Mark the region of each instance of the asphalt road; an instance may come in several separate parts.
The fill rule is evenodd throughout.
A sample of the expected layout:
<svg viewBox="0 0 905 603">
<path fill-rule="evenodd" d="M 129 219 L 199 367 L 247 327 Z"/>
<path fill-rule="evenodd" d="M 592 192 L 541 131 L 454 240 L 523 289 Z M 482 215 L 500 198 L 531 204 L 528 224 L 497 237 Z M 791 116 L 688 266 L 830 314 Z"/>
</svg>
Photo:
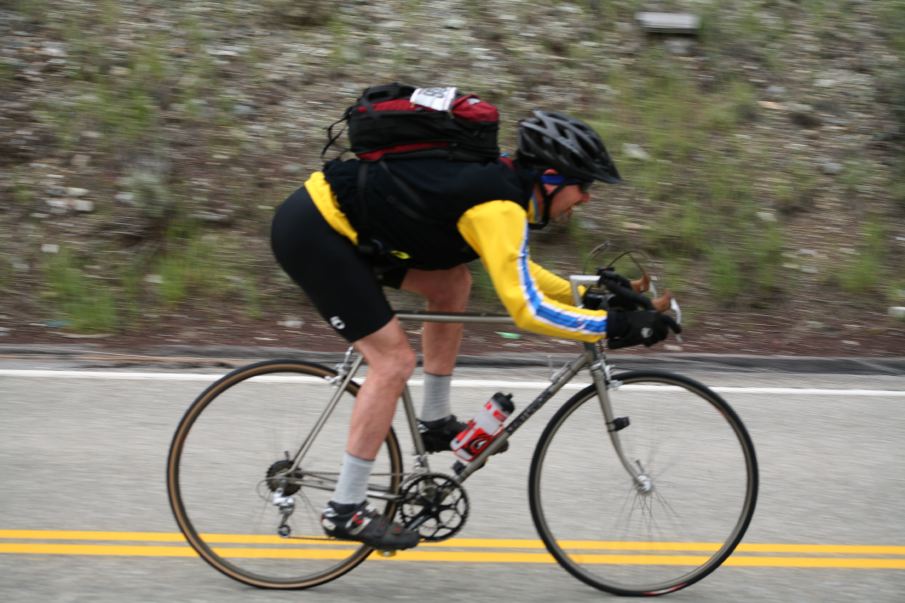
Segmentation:
<svg viewBox="0 0 905 603">
<path fill-rule="evenodd" d="M 199 372 L 132 368 L 105 377 L 47 361 L 40 364 L 0 362 L 0 600 L 13 602 L 128 601 L 439 601 L 588 601 L 610 596 L 580 583 L 552 562 L 513 562 L 502 547 L 498 561 L 476 555 L 453 561 L 371 559 L 336 582 L 303 592 L 258 591 L 216 573 L 181 544 L 166 499 L 164 469 L 170 437 L 185 407 L 214 377 Z M 733 556 L 742 563 L 724 566 L 703 581 L 668 598 L 681 601 L 854 601 L 899 602 L 905 598 L 905 524 L 901 513 L 905 487 L 905 376 L 714 372 L 689 375 L 719 389 L 744 420 L 756 445 L 761 471 L 761 490 L 757 512 L 743 544 L 759 546 Z M 510 451 L 481 470 L 466 486 L 472 501 L 471 516 L 461 539 L 538 539 L 529 515 L 526 491 L 529 457 L 542 427 L 568 393 L 560 393 L 513 438 Z M 457 380 L 475 379 L 455 387 L 454 411 L 467 417 L 497 388 L 515 392 L 516 405 L 526 405 L 533 391 L 517 384 L 544 379 L 545 369 L 468 369 L 458 372 Z M 764 557 L 761 566 L 744 562 L 753 557 Z"/>
</svg>

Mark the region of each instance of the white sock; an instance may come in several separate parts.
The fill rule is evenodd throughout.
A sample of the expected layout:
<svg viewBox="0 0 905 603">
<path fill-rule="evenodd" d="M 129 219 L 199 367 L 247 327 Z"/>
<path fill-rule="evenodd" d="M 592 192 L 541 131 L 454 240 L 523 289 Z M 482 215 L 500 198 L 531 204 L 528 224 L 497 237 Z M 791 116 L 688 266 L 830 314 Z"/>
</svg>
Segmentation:
<svg viewBox="0 0 905 603">
<path fill-rule="evenodd" d="M 424 375 L 424 394 L 420 417 L 421 421 L 433 421 L 441 419 L 451 415 L 450 400 L 451 375 L 437 375 L 426 373 Z"/>
<path fill-rule="evenodd" d="M 332 501 L 339 504 L 358 504 L 365 500 L 367 491 L 369 477 L 375 461 L 362 459 L 345 452 L 342 465 Z"/>
</svg>

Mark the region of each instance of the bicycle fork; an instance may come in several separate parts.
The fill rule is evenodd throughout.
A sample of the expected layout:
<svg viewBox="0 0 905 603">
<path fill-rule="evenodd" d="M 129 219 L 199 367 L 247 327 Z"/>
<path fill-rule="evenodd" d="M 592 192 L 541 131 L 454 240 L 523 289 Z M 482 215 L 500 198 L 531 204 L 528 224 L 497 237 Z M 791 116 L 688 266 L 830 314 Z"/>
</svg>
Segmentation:
<svg viewBox="0 0 905 603">
<path fill-rule="evenodd" d="M 621 384 L 613 380 L 610 373 L 611 368 L 598 351 L 594 350 L 595 361 L 590 365 L 590 372 L 597 390 L 599 403 L 602 410 L 610 439 L 620 461 L 632 479 L 639 494 L 649 494 L 653 489 L 653 483 L 639 459 L 632 461 L 628 458 L 622 446 L 620 437 L 618 432 L 630 425 L 630 417 L 615 417 L 609 394 L 610 388 L 618 388 Z"/>
</svg>

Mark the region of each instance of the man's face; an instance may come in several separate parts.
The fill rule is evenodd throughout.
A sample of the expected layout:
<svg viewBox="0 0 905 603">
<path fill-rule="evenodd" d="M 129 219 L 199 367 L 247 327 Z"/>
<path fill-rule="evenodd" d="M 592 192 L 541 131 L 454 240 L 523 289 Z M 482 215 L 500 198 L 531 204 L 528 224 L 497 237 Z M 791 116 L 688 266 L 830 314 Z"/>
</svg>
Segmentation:
<svg viewBox="0 0 905 603">
<path fill-rule="evenodd" d="M 567 220 L 571 215 L 573 208 L 590 200 L 590 192 L 583 192 L 580 185 L 566 185 L 552 200 L 550 211 L 550 218 L 554 219 Z M 555 190 L 556 186 L 552 185 L 544 185 L 547 189 L 548 194 Z"/>
</svg>

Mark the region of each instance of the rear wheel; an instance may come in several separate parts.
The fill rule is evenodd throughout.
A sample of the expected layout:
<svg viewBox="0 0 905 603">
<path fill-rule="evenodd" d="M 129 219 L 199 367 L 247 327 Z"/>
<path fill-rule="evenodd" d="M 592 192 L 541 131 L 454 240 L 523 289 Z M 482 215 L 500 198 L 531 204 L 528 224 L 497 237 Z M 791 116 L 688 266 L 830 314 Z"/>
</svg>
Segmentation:
<svg viewBox="0 0 905 603">
<path fill-rule="evenodd" d="M 548 550 L 567 571 L 594 587 L 623 596 L 656 596 L 684 588 L 710 574 L 733 552 L 749 525 L 757 501 L 758 471 L 753 443 L 739 417 L 719 395 L 693 380 L 666 373 L 648 371 L 627 373 L 613 377 L 622 386 L 608 391 L 615 417 L 628 419 L 617 433 L 627 459 L 642 475 L 637 482 L 622 464 L 609 435 L 596 388 L 592 385 L 572 397 L 553 417 L 539 440 L 531 466 L 529 496 L 533 520 Z"/>
<path fill-rule="evenodd" d="M 345 446 L 350 416 L 358 384 L 348 383 L 333 413 L 316 434 L 312 430 L 337 388 L 335 371 L 316 364 L 287 360 L 261 362 L 232 372 L 209 387 L 192 403 L 176 430 L 169 453 L 167 475 L 169 498 L 176 521 L 191 546 L 215 569 L 240 582 L 263 588 L 298 589 L 318 585 L 343 575 L 363 561 L 373 549 L 358 543 L 325 538 L 320 525 L 320 514 L 332 494 Z M 396 436 L 391 429 L 376 459 L 369 490 L 386 496 L 370 500 L 388 519 L 395 515 L 396 503 L 391 498 L 398 494 L 402 475 L 402 459 Z M 309 434 L 314 440 L 294 471 L 291 462 Z"/>
</svg>

